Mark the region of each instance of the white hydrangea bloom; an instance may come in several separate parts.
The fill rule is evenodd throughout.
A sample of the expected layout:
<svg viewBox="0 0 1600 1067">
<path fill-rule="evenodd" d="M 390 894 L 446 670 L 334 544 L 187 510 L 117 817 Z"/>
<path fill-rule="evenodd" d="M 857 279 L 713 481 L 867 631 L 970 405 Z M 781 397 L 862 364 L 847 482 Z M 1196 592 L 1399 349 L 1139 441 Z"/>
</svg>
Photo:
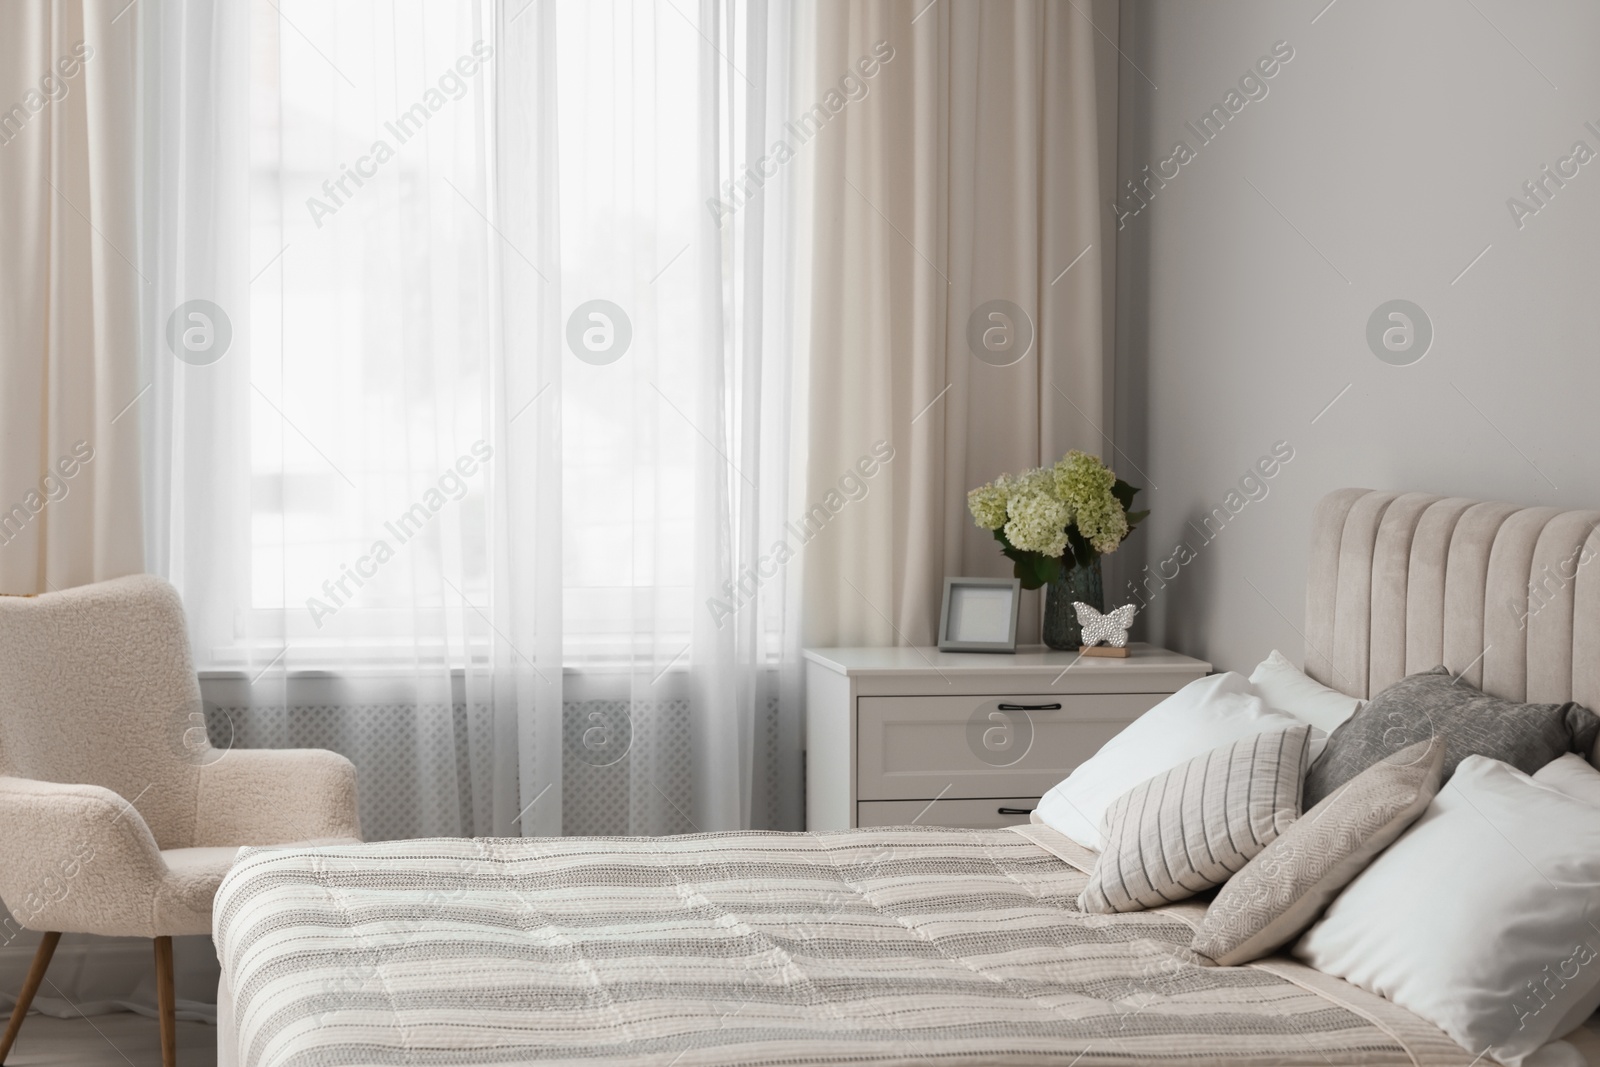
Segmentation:
<svg viewBox="0 0 1600 1067">
<path fill-rule="evenodd" d="M 999 531 L 1009 547 L 1057 558 L 1065 554 L 1068 541 L 1067 529 L 1072 528 L 1099 554 L 1114 552 L 1129 532 L 1128 515 L 1114 491 L 1116 476 L 1098 457 L 1075 449 L 1051 467 L 1033 468 L 1014 475 L 1004 475 L 968 493 L 968 507 L 979 527 Z"/>
<path fill-rule="evenodd" d="M 1049 493 L 1041 490 L 1025 490 L 1012 494 L 1007 505 L 1007 519 L 1003 532 L 1009 544 L 1016 549 L 1038 552 L 1051 557 L 1059 557 L 1065 551 L 1067 543 L 1066 526 L 1070 518 L 1070 512 L 1066 505 Z"/>
<path fill-rule="evenodd" d="M 968 507 L 976 523 L 983 529 L 993 530 L 1002 527 L 1007 519 L 1007 504 L 1010 493 L 1008 476 L 1003 475 L 995 481 L 971 490 L 968 495 Z"/>
<path fill-rule="evenodd" d="M 1128 531 L 1126 514 L 1116 499 L 1112 498 L 1108 501 L 1097 501 L 1077 513 L 1077 524 L 1079 532 L 1098 553 L 1107 554 L 1116 550 Z"/>
</svg>

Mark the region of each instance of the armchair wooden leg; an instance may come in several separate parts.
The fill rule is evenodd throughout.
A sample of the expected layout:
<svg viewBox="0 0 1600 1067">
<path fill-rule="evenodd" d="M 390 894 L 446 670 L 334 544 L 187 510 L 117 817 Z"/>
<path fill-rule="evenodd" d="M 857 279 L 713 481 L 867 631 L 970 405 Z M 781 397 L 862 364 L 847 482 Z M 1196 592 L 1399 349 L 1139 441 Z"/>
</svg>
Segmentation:
<svg viewBox="0 0 1600 1067">
<path fill-rule="evenodd" d="M 154 938 L 154 946 L 157 975 L 157 991 L 163 1067 L 176 1067 L 175 997 L 172 940 L 170 936 Z"/>
<path fill-rule="evenodd" d="M 4 1036 L 0 1041 L 0 1065 L 11 1050 L 37 991 L 42 981 L 61 936 L 61 932 L 46 932 L 42 938 L 19 996 Z"/>
</svg>

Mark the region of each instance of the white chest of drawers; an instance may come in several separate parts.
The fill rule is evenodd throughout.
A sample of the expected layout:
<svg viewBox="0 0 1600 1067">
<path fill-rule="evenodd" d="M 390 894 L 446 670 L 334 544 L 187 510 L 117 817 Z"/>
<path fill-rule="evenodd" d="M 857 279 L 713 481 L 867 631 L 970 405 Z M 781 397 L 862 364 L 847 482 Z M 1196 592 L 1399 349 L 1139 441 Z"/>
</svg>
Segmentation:
<svg viewBox="0 0 1600 1067">
<path fill-rule="evenodd" d="M 1011 655 L 941 652 L 932 648 L 822 648 L 806 650 L 806 809 L 808 830 L 903 824 L 992 827 L 1024 822 L 1040 797 L 1130 722 L 1171 693 L 1210 672 L 1209 663 L 1137 642 L 1126 659 L 1085 657 L 1035 646 Z"/>
</svg>

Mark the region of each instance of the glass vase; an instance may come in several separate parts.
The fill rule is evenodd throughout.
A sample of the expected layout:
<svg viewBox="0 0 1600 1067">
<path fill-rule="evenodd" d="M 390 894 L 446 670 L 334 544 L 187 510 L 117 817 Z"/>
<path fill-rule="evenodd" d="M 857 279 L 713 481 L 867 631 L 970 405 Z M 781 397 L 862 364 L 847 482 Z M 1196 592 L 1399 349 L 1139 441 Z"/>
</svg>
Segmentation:
<svg viewBox="0 0 1600 1067">
<path fill-rule="evenodd" d="M 1042 636 L 1045 644 L 1053 649 L 1077 652 L 1081 645 L 1081 629 L 1074 607 L 1074 602 L 1083 602 L 1100 611 L 1104 612 L 1104 599 L 1101 560 L 1098 555 L 1088 566 L 1078 566 L 1065 561 L 1057 578 L 1047 586 L 1045 600 Z"/>
</svg>

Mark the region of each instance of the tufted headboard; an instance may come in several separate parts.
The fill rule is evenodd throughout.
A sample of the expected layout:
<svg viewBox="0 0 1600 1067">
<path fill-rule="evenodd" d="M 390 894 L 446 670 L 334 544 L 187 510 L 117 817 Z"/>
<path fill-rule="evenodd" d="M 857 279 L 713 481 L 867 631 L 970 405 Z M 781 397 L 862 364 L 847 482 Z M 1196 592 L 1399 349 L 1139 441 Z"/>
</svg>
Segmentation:
<svg viewBox="0 0 1600 1067">
<path fill-rule="evenodd" d="M 1305 670 L 1313 678 L 1351 695 L 1366 698 L 1406 675 L 1443 664 L 1472 684 L 1502 698 L 1534 702 L 1576 701 L 1594 710 L 1600 705 L 1600 513 L 1361 489 L 1341 489 L 1324 496 L 1314 511 L 1307 585 Z"/>
</svg>

